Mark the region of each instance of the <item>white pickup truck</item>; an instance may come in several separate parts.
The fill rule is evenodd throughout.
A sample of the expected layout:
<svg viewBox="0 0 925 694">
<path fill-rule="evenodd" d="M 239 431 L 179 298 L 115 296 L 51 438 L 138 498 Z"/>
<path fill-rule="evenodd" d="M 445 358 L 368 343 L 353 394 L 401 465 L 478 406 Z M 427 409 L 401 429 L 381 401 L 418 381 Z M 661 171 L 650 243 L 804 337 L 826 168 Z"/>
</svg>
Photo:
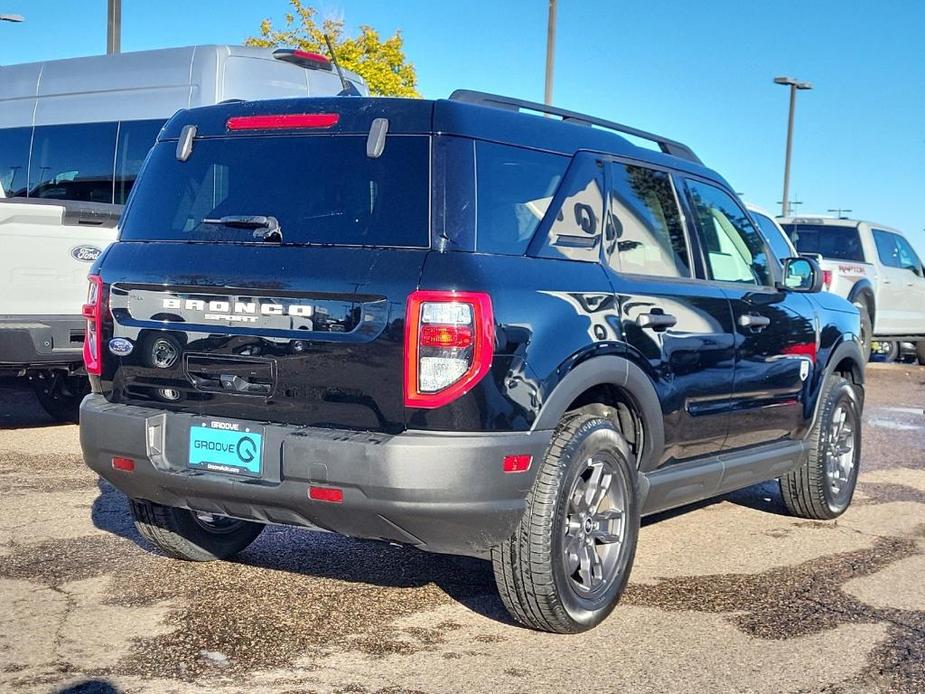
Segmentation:
<svg viewBox="0 0 925 694">
<path fill-rule="evenodd" d="M 847 298 L 860 309 L 862 320 L 862 331 L 872 336 L 873 341 L 915 342 L 919 364 L 925 364 L 925 267 L 908 240 L 899 230 L 866 221 L 819 217 L 791 217 L 777 220 L 800 253 L 819 254 L 824 275 L 824 285 L 827 290 Z M 869 355 L 870 342 L 866 346 Z"/>
<path fill-rule="evenodd" d="M 41 404 L 57 419 L 74 420 L 89 383 L 82 369 L 84 322 L 81 316 L 90 266 L 116 236 L 116 225 L 133 183 L 163 123 L 179 109 L 210 105 L 231 99 L 245 100 L 369 93 L 364 81 L 357 74 L 340 70 L 324 56 L 297 50 L 213 45 L 167 49 L 15 65 L 0 66 L 0 342 L 0 376 L 25 376 L 31 379 Z"/>
</svg>

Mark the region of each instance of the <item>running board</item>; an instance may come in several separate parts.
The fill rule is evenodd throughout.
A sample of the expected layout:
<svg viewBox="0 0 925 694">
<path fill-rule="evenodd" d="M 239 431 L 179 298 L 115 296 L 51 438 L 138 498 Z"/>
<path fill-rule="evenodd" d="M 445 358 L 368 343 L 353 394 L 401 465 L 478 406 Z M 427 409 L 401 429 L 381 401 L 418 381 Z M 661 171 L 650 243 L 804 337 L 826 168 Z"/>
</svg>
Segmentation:
<svg viewBox="0 0 925 694">
<path fill-rule="evenodd" d="M 645 494 L 642 506 L 642 516 L 649 515 L 700 501 L 780 477 L 800 465 L 805 458 L 807 447 L 804 441 L 787 441 L 736 452 L 722 453 L 693 461 L 669 465 L 648 473 L 642 473 L 641 488 Z"/>
</svg>

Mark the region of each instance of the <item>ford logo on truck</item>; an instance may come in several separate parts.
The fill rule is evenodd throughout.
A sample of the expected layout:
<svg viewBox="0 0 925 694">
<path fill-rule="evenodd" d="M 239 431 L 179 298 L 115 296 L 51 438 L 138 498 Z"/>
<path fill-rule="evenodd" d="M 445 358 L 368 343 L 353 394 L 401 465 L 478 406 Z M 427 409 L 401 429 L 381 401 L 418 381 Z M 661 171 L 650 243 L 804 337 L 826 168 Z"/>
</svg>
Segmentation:
<svg viewBox="0 0 925 694">
<path fill-rule="evenodd" d="M 82 245 L 71 248 L 70 255 L 76 260 L 83 262 L 94 263 L 102 252 L 101 249 L 91 245 Z"/>
</svg>

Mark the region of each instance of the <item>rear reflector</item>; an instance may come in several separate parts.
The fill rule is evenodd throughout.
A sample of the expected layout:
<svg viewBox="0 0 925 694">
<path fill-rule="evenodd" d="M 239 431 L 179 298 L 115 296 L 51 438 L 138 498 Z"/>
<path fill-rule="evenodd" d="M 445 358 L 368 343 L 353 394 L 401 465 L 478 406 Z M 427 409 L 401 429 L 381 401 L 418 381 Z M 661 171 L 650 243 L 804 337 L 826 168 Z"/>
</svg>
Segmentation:
<svg viewBox="0 0 925 694">
<path fill-rule="evenodd" d="M 423 325 L 420 334 L 420 346 L 425 347 L 450 348 L 468 348 L 472 343 L 472 332 L 470 326 L 440 325 Z"/>
<path fill-rule="evenodd" d="M 523 454 L 521 455 L 512 455 L 506 456 L 503 460 L 503 471 L 506 473 L 518 473 L 528 471 L 532 463 L 533 457 L 530 455 Z"/>
<path fill-rule="evenodd" d="M 124 457 L 112 457 L 112 469 L 129 472 L 133 472 L 135 468 L 135 461 L 132 459 Z"/>
<path fill-rule="evenodd" d="M 227 129 L 233 131 L 252 130 L 298 129 L 327 128 L 339 123 L 339 114 L 333 113 L 319 113 L 317 114 L 282 114 L 230 117 L 226 123 Z"/>
<path fill-rule="evenodd" d="M 334 503 L 342 503 L 343 499 L 343 490 L 339 488 L 329 487 L 321 487 L 311 486 L 308 491 L 309 498 L 313 500 Z"/>
</svg>

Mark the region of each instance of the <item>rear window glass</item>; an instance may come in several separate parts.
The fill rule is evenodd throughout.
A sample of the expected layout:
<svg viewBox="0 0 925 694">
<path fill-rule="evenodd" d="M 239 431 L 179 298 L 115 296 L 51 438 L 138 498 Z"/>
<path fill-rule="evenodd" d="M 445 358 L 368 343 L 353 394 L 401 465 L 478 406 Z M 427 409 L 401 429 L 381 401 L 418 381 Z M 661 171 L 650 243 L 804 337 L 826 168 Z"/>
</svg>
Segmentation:
<svg viewBox="0 0 925 694">
<path fill-rule="evenodd" d="M 145 120 L 143 121 L 125 121 L 120 123 L 116 155 L 116 162 L 114 184 L 114 203 L 119 204 L 124 204 L 144 160 L 148 152 L 154 144 L 158 133 L 163 124 L 163 120 Z"/>
<path fill-rule="evenodd" d="M 422 136 L 389 136 L 380 158 L 367 157 L 366 136 L 316 135 L 308 136 L 244 136 L 197 140 L 187 161 L 176 160 L 176 141 L 157 144 L 140 181 L 144 191 L 135 196 L 122 222 L 122 240 L 252 241 L 254 231 L 203 221 L 235 216 L 272 216 L 278 220 L 284 243 L 334 245 L 418 247 L 429 246 L 429 138 Z"/>
<path fill-rule="evenodd" d="M 856 226 L 790 223 L 782 225 L 799 253 L 812 253 L 819 254 L 826 258 L 851 261 L 866 262 Z"/>
<path fill-rule="evenodd" d="M 477 221 L 476 246 L 479 251 L 489 253 L 523 255 L 562 180 L 570 159 L 564 156 L 485 142 L 476 142 Z"/>
</svg>

